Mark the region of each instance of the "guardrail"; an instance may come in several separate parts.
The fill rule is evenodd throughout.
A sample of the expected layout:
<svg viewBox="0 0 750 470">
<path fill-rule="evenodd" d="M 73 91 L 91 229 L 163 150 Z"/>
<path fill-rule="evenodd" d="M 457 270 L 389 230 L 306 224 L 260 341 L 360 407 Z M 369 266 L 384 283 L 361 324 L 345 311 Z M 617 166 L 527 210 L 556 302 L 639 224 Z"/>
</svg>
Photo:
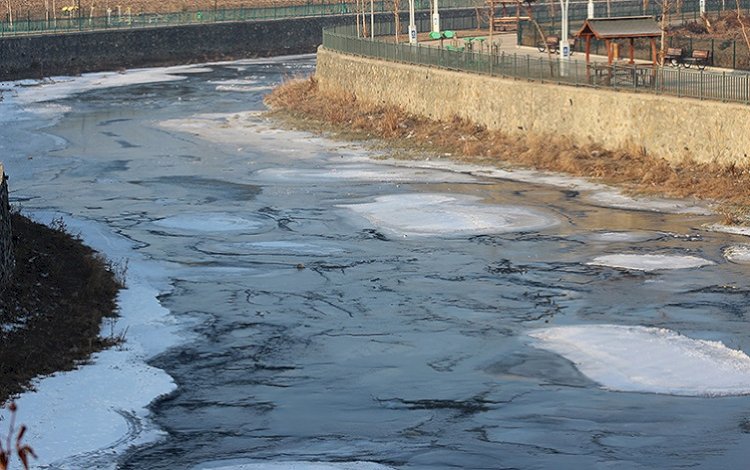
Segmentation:
<svg viewBox="0 0 750 470">
<path fill-rule="evenodd" d="M 392 23 L 375 24 L 376 41 L 357 37 L 353 26 L 341 26 L 323 29 L 323 47 L 334 51 L 382 60 L 434 67 L 451 70 L 502 77 L 577 86 L 614 89 L 728 102 L 750 103 L 750 74 L 738 72 L 718 72 L 653 66 L 649 64 L 626 65 L 599 63 L 588 63 L 581 59 L 572 59 L 566 64 L 561 64 L 561 60 L 515 53 L 494 53 L 444 48 L 421 44 L 414 46 L 404 43 L 395 43 L 392 38 L 394 31 Z M 475 18 L 446 18 L 441 25 L 447 30 L 476 29 L 477 22 Z M 423 22 L 417 26 L 419 31 L 427 31 L 429 27 Z"/>
<path fill-rule="evenodd" d="M 303 17 L 332 16 L 354 14 L 356 10 L 356 2 L 340 1 L 328 3 L 311 3 L 278 7 L 227 9 L 168 13 L 144 13 L 132 14 L 125 11 L 112 11 L 107 15 L 90 17 L 76 16 L 75 11 L 70 17 L 62 17 L 52 20 L 17 19 L 11 23 L 6 19 L 0 22 L 0 37 L 34 34 L 56 34 L 68 32 L 171 26 L 221 22 L 255 21 Z M 485 5 L 484 0 L 441 0 L 440 7 L 445 9 L 458 8 L 472 8 Z M 372 3 L 374 13 L 392 12 L 392 0 L 379 0 Z M 416 0 L 415 5 L 418 10 L 430 10 L 430 0 Z M 368 1 L 366 11 L 370 13 L 370 5 Z"/>
</svg>

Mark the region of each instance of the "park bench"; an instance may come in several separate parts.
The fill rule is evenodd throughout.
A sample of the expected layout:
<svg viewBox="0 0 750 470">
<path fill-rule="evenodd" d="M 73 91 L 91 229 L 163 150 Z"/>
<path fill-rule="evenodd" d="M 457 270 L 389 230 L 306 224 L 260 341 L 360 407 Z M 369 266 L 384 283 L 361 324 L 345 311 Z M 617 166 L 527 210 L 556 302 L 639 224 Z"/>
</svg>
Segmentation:
<svg viewBox="0 0 750 470">
<path fill-rule="evenodd" d="M 696 65 L 699 70 L 704 70 L 709 63 L 711 59 L 711 52 L 708 50 L 693 50 L 691 56 L 684 59 L 683 63 L 686 68 L 688 68 L 692 65 Z"/>
<path fill-rule="evenodd" d="M 559 46 L 560 37 L 556 36 L 547 36 L 544 42 L 540 42 L 537 46 L 539 52 L 543 52 L 547 50 L 552 53 L 556 53 Z"/>
<path fill-rule="evenodd" d="M 680 48 L 673 48 L 669 47 L 666 51 L 664 58 L 664 63 L 672 66 L 677 67 L 683 63 L 683 50 Z"/>
<path fill-rule="evenodd" d="M 551 53 L 560 53 L 560 38 L 557 36 L 547 36 L 544 43 L 539 43 L 537 47 L 540 52 L 543 52 L 547 50 Z M 568 54 L 572 56 L 576 42 L 576 38 L 570 38 L 568 42 L 570 49 Z"/>
</svg>

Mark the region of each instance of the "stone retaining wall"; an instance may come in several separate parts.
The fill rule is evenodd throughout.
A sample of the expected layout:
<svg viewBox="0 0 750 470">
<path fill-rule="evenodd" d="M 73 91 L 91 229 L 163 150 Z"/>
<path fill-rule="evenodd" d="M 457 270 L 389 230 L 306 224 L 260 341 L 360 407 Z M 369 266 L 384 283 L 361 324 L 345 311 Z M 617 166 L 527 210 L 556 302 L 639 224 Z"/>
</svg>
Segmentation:
<svg viewBox="0 0 750 470">
<path fill-rule="evenodd" d="M 567 136 L 581 142 L 594 142 L 611 149 L 625 148 L 641 151 L 676 162 L 686 158 L 698 162 L 716 162 L 748 165 L 750 149 L 750 107 L 738 104 L 703 101 L 648 94 L 575 87 L 499 78 L 363 58 L 332 52 L 321 47 L 318 52 L 316 76 L 322 89 L 349 90 L 361 100 L 398 106 L 410 113 L 438 120 L 450 120 L 456 115 L 489 128 L 514 132 Z"/>
<path fill-rule="evenodd" d="M 354 15 L 340 15 L 259 21 L 196 24 L 180 26 L 123 29 L 0 38 L 0 80 L 11 80 L 23 78 L 39 78 L 56 75 L 68 75 L 89 72 L 193 63 L 221 60 L 313 53 L 322 42 L 322 28 L 354 23 Z M 441 11 L 441 17 L 475 15 L 474 9 L 454 9 Z M 392 13 L 375 14 L 375 21 L 392 21 Z M 420 12 L 418 18 L 426 17 L 427 12 Z"/>
<path fill-rule="evenodd" d="M 0 163 L 0 294 L 3 291 L 13 272 L 14 267 L 14 263 L 10 215 L 10 209 L 8 197 L 8 191 L 7 180 L 2 163 Z"/>
</svg>

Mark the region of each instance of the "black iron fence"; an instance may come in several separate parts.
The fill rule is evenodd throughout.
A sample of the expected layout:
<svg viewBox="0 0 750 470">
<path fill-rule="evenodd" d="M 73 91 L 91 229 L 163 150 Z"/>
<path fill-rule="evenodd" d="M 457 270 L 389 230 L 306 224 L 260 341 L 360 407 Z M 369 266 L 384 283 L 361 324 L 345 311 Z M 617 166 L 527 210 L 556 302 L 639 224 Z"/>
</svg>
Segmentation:
<svg viewBox="0 0 750 470">
<path fill-rule="evenodd" d="M 486 51 L 440 47 L 437 43 L 413 45 L 395 42 L 393 38 L 395 31 L 392 23 L 375 24 L 376 39 L 357 38 L 354 26 L 342 26 L 325 29 L 323 35 L 323 47 L 334 51 L 377 59 L 494 76 L 575 86 L 605 88 L 700 99 L 750 104 L 750 75 L 742 72 L 718 72 L 666 67 L 655 67 L 649 64 L 615 65 L 598 62 L 587 63 L 581 59 L 573 59 L 562 63 L 558 58 L 536 57 L 524 54 Z M 443 28 L 452 30 L 473 29 L 477 27 L 477 17 L 465 17 L 456 19 L 446 18 L 442 23 Z M 417 25 L 419 30 L 428 32 L 430 23 L 426 20 Z"/>
</svg>

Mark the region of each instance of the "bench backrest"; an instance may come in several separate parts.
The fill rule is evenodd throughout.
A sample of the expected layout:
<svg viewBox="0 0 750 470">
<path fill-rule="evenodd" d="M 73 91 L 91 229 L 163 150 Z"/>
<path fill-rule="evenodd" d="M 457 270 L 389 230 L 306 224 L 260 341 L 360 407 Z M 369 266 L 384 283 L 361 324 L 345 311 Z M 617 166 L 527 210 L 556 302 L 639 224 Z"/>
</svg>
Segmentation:
<svg viewBox="0 0 750 470">
<path fill-rule="evenodd" d="M 546 42 L 550 44 L 559 42 L 559 37 L 557 36 L 547 36 L 546 38 Z"/>
<path fill-rule="evenodd" d="M 682 56 L 683 51 L 682 50 L 681 48 L 668 48 L 666 52 L 666 55 L 671 56 Z"/>
<path fill-rule="evenodd" d="M 692 53 L 692 58 L 708 60 L 710 56 L 710 51 L 708 50 L 694 50 Z"/>
</svg>

